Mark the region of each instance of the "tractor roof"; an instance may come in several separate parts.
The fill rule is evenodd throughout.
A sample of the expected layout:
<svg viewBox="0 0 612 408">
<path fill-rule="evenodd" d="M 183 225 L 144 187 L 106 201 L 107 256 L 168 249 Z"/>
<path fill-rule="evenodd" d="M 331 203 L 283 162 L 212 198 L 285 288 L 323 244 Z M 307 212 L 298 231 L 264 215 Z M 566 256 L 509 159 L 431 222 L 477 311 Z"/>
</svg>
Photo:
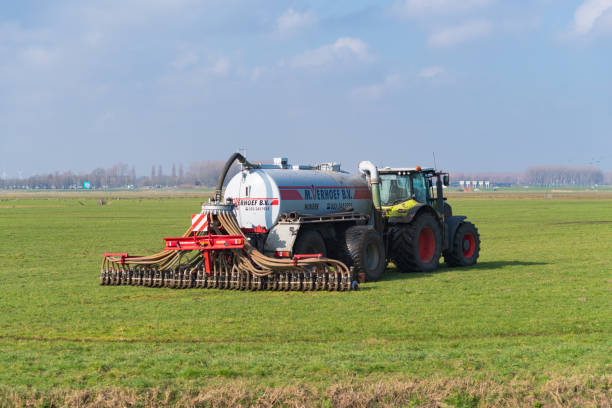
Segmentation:
<svg viewBox="0 0 612 408">
<path fill-rule="evenodd" d="M 379 174 L 392 174 L 405 173 L 407 174 L 419 172 L 416 168 L 397 168 L 386 167 L 382 168 L 378 168 Z M 420 172 L 424 173 L 425 172 L 431 172 L 436 171 L 432 168 L 424 168 L 420 170 Z"/>
</svg>

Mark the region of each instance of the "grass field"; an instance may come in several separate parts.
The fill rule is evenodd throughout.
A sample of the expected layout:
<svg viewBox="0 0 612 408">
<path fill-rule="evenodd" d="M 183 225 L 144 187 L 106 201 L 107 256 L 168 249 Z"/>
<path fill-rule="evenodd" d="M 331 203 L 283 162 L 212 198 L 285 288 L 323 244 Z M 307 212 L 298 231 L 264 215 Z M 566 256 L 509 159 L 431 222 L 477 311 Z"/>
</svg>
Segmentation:
<svg viewBox="0 0 612 408">
<path fill-rule="evenodd" d="M 483 245 L 478 266 L 464 269 L 442 268 L 434 274 L 399 274 L 391 267 L 380 282 L 363 284 L 359 292 L 339 293 L 243 292 L 193 289 L 185 290 L 99 286 L 99 268 L 103 252 L 151 253 L 160 250 L 163 236 L 182 235 L 203 198 L 188 194 L 182 197 L 129 194 L 114 195 L 104 206 L 97 205 L 98 197 L 62 195 L 17 195 L 0 194 L 0 407 L 18 404 L 47 405 L 114 405 L 120 403 L 139 405 L 220 405 L 421 406 L 551 405 L 610 406 L 612 398 L 612 197 L 603 195 L 536 196 L 516 194 L 489 199 L 489 195 L 456 195 L 450 199 L 455 213 L 467 215 L 479 228 Z"/>
</svg>

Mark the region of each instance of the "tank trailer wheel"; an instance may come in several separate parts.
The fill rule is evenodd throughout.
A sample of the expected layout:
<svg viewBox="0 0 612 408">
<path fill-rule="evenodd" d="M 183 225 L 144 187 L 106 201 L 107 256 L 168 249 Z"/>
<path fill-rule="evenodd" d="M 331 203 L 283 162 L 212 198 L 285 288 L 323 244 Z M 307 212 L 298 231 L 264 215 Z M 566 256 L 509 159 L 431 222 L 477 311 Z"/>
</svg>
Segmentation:
<svg viewBox="0 0 612 408">
<path fill-rule="evenodd" d="M 325 242 L 321 235 L 317 231 L 311 230 L 305 230 L 301 231 L 294 245 L 293 250 L 293 254 L 320 254 L 325 258 L 327 254 Z"/>
<path fill-rule="evenodd" d="M 448 251 L 445 251 L 444 256 L 445 261 L 450 267 L 461 266 L 470 266 L 476 264 L 479 255 L 480 247 L 480 237 L 477 228 L 470 222 L 464 222 L 459 227 L 456 232 L 450 247 Z"/>
<path fill-rule="evenodd" d="M 418 271 L 429 272 L 436 270 L 439 264 L 441 252 L 441 234 L 440 227 L 436 219 L 431 214 L 425 213 L 419 216 L 416 220 L 408 224 L 400 224 L 394 227 L 391 231 L 391 257 L 400 272 Z"/>
<path fill-rule="evenodd" d="M 364 272 L 366 276 L 366 280 L 371 282 L 379 280 L 385 269 L 386 262 L 384 244 L 380 234 L 375 230 L 367 226 L 354 226 L 347 229 L 345 235 L 346 252 L 349 259 L 350 265 L 354 266 L 357 273 Z"/>
</svg>

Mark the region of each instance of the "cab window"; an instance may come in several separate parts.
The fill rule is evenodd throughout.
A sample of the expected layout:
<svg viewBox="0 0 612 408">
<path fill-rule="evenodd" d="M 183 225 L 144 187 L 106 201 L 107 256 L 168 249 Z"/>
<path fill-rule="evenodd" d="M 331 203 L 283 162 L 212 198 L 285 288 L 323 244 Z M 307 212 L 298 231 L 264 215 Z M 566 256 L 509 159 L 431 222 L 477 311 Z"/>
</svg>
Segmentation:
<svg viewBox="0 0 612 408">
<path fill-rule="evenodd" d="M 423 203 L 427 203 L 427 188 L 424 177 L 421 173 L 415 173 L 411 175 L 412 179 L 413 189 L 413 193 L 414 199 L 418 202 Z"/>
<path fill-rule="evenodd" d="M 381 186 L 380 190 L 381 200 L 381 204 L 385 206 L 393 205 L 406 200 L 410 197 L 410 188 L 409 179 L 406 177 L 399 176 L 392 174 L 381 175 Z"/>
</svg>

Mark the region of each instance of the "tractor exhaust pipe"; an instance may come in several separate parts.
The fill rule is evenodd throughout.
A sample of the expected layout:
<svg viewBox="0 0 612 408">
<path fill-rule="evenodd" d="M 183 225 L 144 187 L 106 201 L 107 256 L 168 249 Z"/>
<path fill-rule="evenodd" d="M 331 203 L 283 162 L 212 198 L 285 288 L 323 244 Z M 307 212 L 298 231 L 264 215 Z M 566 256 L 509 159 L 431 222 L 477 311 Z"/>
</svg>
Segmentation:
<svg viewBox="0 0 612 408">
<path fill-rule="evenodd" d="M 372 162 L 368 161 L 363 161 L 358 164 L 360 172 L 366 175 L 370 184 L 371 188 L 373 204 L 376 209 L 379 210 L 381 209 L 380 193 L 379 187 L 380 181 L 378 171 L 376 166 Z"/>
</svg>

